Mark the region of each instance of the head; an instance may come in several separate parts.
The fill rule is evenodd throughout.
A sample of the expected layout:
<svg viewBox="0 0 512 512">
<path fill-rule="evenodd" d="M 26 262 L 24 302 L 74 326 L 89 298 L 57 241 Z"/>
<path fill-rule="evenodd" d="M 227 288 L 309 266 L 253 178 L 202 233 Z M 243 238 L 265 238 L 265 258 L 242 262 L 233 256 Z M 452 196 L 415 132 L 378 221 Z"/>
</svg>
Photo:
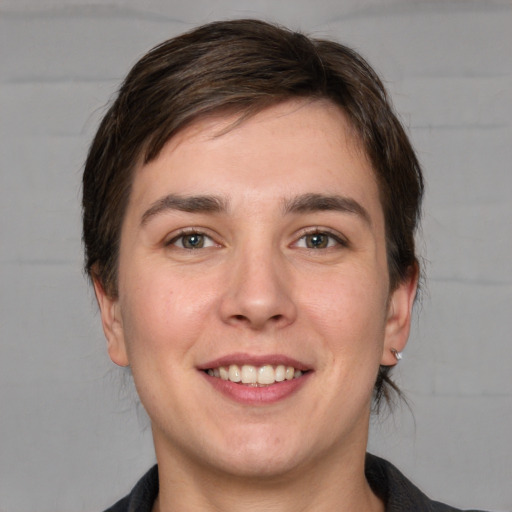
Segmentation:
<svg viewBox="0 0 512 512">
<path fill-rule="evenodd" d="M 351 131 L 371 165 L 378 187 L 385 223 L 386 247 L 390 294 L 402 281 L 419 272 L 413 237 L 419 220 L 423 184 L 420 167 L 406 134 L 393 111 L 381 81 L 365 60 L 351 49 L 331 41 L 311 39 L 301 34 L 257 20 L 237 20 L 209 24 L 158 45 L 135 64 L 123 83 L 114 102 L 104 117 L 89 151 L 83 178 L 83 238 L 85 246 L 85 268 L 88 275 L 99 284 L 109 296 L 115 298 L 118 293 L 118 271 L 121 231 L 136 169 L 155 160 L 166 143 L 194 123 L 212 117 L 224 116 L 235 120 L 226 131 L 268 108 L 292 100 L 322 100 L 334 104 L 343 112 Z M 391 382 L 388 376 L 389 367 L 381 366 L 375 389 L 376 399 L 387 396 Z"/>
</svg>

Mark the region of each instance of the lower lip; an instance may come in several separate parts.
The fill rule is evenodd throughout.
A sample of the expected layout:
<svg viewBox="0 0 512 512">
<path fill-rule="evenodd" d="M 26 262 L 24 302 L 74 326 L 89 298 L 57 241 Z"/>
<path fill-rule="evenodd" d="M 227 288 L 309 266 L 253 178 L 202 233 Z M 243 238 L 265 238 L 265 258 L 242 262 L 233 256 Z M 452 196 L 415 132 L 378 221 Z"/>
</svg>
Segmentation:
<svg viewBox="0 0 512 512">
<path fill-rule="evenodd" d="M 309 378 L 312 372 L 304 373 L 301 377 L 276 383 L 271 385 L 260 387 L 253 386 L 236 383 L 208 375 L 206 372 L 202 372 L 204 376 L 207 380 L 214 388 L 225 396 L 237 402 L 248 405 L 264 405 L 276 403 L 289 397 L 298 391 L 306 382 Z"/>
</svg>

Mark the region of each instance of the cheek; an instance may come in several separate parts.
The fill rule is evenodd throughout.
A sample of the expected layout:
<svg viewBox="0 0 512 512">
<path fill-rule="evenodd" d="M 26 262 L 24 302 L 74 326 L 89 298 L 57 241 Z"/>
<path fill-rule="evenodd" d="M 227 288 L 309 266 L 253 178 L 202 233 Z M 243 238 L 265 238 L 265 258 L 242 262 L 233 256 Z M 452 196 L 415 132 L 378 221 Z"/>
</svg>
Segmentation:
<svg viewBox="0 0 512 512">
<path fill-rule="evenodd" d="M 168 276 L 166 272 L 146 270 L 142 273 L 133 273 L 124 290 L 123 296 L 126 300 L 120 301 L 123 320 L 123 327 L 128 350 L 135 357 L 147 357 L 152 354 L 159 354 L 159 359 L 167 354 L 169 358 L 190 348 L 198 338 L 203 328 L 202 323 L 212 308 L 212 295 L 204 292 L 205 286 L 197 282 L 192 282 L 176 273 Z M 143 275 L 142 279 L 134 280 L 133 275 Z"/>
<path fill-rule="evenodd" d="M 373 278 L 364 272 L 356 272 L 352 271 L 347 273 L 341 272 L 334 277 L 324 281 L 316 288 L 314 294 L 309 288 L 309 294 L 304 294 L 307 298 L 306 309 L 312 325 L 316 325 L 323 331 L 325 343 L 329 344 L 330 351 L 336 354 L 359 354 L 367 352 L 369 356 L 380 362 L 380 348 L 383 344 L 386 318 L 387 288 L 381 279 Z"/>
</svg>

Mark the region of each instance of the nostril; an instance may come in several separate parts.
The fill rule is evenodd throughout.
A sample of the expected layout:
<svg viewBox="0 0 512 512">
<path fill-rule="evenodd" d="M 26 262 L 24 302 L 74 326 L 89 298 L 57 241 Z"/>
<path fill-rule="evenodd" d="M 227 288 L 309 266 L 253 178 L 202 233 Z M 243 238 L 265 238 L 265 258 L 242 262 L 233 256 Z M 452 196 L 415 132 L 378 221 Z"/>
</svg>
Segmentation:
<svg viewBox="0 0 512 512">
<path fill-rule="evenodd" d="M 248 317 L 242 314 L 235 314 L 237 315 L 233 315 L 233 318 L 239 322 L 248 321 L 249 319 Z M 270 316 L 267 321 L 273 321 L 275 322 L 280 321 L 283 317 L 283 315 L 279 314 L 275 314 L 277 315 Z"/>
</svg>

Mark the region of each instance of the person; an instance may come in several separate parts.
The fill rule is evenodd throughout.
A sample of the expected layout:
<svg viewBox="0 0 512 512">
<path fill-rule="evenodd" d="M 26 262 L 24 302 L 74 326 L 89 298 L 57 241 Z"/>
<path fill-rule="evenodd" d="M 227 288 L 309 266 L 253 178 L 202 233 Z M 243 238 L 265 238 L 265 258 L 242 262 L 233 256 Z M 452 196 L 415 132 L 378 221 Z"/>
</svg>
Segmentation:
<svg viewBox="0 0 512 512">
<path fill-rule="evenodd" d="M 103 119 L 90 148 L 83 174 L 83 234 L 86 270 L 94 286 L 111 361 L 131 369 L 138 394 L 150 418 L 157 463 L 125 498 L 107 510 L 161 512 L 178 510 L 451 511 L 455 508 L 431 501 L 388 462 L 366 453 L 370 414 L 400 392 L 389 376 L 407 342 L 420 270 L 413 237 L 420 218 L 423 180 L 419 162 L 377 75 L 361 56 L 338 42 L 318 40 L 257 19 L 210 23 L 156 46 L 132 68 Z"/>
</svg>

